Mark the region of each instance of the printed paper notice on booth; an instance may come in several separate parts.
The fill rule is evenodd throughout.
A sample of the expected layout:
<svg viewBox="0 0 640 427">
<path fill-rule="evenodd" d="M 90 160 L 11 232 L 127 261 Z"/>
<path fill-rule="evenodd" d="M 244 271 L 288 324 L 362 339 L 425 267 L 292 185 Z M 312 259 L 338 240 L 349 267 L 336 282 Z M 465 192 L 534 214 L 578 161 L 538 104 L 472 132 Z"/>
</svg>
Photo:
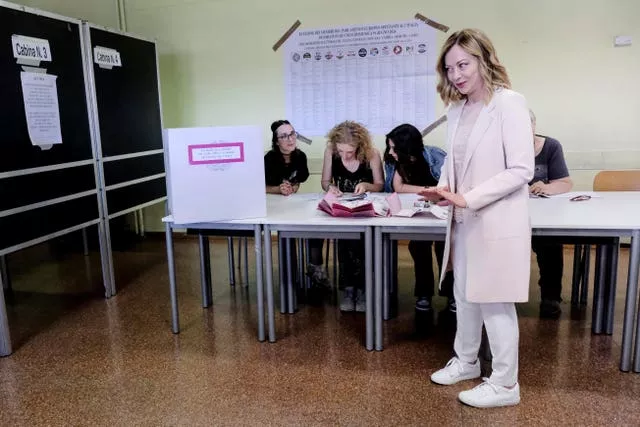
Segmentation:
<svg viewBox="0 0 640 427">
<path fill-rule="evenodd" d="M 56 80 L 57 76 L 48 74 L 25 72 L 21 72 L 21 80 L 27 126 L 29 135 L 32 145 L 41 147 L 45 150 L 54 144 L 62 144 L 60 117 Z"/>
<path fill-rule="evenodd" d="M 229 163 L 244 162 L 244 144 L 241 142 L 231 142 L 229 143 L 218 143 L 208 144 L 190 145 L 188 146 L 189 154 L 189 164 L 193 165 L 214 164 Z"/>
</svg>

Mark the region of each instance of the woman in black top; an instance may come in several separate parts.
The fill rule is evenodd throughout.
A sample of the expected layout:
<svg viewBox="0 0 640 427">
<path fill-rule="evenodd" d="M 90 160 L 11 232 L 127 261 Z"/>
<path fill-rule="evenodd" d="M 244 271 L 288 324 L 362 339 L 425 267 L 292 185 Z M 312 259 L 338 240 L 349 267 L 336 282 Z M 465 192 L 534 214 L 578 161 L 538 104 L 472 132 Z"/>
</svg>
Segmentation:
<svg viewBox="0 0 640 427">
<path fill-rule="evenodd" d="M 380 153 L 373 145 L 371 137 L 367 129 L 361 124 L 351 121 L 346 121 L 335 126 L 329 133 L 327 146 L 325 150 L 321 184 L 323 189 L 338 194 L 345 192 L 360 194 L 366 192 L 378 192 L 383 190 L 383 174 Z"/>
<path fill-rule="evenodd" d="M 373 145 L 371 136 L 364 126 L 352 121 L 345 121 L 335 126 L 327 135 L 328 141 L 325 151 L 321 183 L 323 189 L 339 195 L 345 192 L 360 194 L 366 192 L 382 192 L 384 181 L 380 153 Z M 340 240 L 338 246 L 339 268 L 340 272 L 339 285 L 344 291 L 340 306 L 341 311 L 353 311 L 364 312 L 366 306 L 364 288 L 364 241 Z"/>
<path fill-rule="evenodd" d="M 265 154 L 264 160 L 266 192 L 273 194 L 281 194 L 287 196 L 297 192 L 300 184 L 306 181 L 309 175 L 306 155 L 296 147 L 296 140 L 297 134 L 288 120 L 279 120 L 271 123 L 272 139 L 272 149 Z M 294 239 L 289 239 L 293 244 L 291 249 L 292 257 L 291 261 L 294 265 L 297 263 L 295 242 L 291 241 Z M 281 272 L 284 282 L 288 281 L 286 269 Z"/>
<path fill-rule="evenodd" d="M 272 149 L 265 154 L 264 159 L 266 190 L 267 193 L 289 195 L 297 192 L 300 184 L 306 181 L 309 175 L 306 155 L 296 147 L 296 137 L 298 136 L 288 120 L 279 120 L 271 123 L 272 139 Z"/>
</svg>

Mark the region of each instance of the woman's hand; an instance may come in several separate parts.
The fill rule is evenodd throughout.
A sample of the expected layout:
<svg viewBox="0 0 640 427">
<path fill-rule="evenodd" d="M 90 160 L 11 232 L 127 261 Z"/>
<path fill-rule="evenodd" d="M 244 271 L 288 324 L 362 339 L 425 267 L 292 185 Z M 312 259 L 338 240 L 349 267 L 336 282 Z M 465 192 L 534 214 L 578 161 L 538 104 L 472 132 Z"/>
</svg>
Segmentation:
<svg viewBox="0 0 640 427">
<path fill-rule="evenodd" d="M 416 193 L 421 196 L 426 200 L 432 202 L 437 202 L 441 200 L 442 196 L 438 192 L 439 188 L 444 190 L 449 191 L 449 187 L 424 187 L 424 189 Z"/>
<path fill-rule="evenodd" d="M 354 190 L 354 194 L 356 194 L 356 195 L 365 193 L 367 190 L 367 184 L 365 183 L 361 183 L 357 184 Z"/>
<path fill-rule="evenodd" d="M 286 196 L 291 195 L 294 191 L 292 185 L 287 181 L 283 181 L 280 185 L 280 191 L 282 195 Z"/>
<path fill-rule="evenodd" d="M 460 208 L 467 208 L 467 202 L 461 194 L 457 193 L 450 192 L 448 188 L 437 188 L 436 191 L 438 195 L 446 201 Z M 437 203 L 440 205 L 445 205 L 447 204 Z"/>
<path fill-rule="evenodd" d="M 329 185 L 327 189 L 327 192 L 332 194 L 336 196 L 342 196 L 343 192 L 339 190 L 339 188 L 333 185 Z"/>
<path fill-rule="evenodd" d="M 535 194 L 535 195 L 543 193 L 547 193 L 546 189 L 546 185 L 545 183 L 541 181 L 536 181 L 538 182 L 533 183 L 529 188 L 530 193 Z"/>
</svg>

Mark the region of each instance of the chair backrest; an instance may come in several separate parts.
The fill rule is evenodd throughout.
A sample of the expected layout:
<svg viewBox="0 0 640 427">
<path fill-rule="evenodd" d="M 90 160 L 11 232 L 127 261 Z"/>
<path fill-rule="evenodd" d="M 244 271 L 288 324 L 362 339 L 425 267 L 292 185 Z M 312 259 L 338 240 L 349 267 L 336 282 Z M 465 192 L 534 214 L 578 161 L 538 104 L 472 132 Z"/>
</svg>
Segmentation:
<svg viewBox="0 0 640 427">
<path fill-rule="evenodd" d="M 640 191 L 640 170 L 627 170 L 623 171 L 602 171 L 597 174 L 594 179 L 593 186 L 593 191 Z"/>
</svg>

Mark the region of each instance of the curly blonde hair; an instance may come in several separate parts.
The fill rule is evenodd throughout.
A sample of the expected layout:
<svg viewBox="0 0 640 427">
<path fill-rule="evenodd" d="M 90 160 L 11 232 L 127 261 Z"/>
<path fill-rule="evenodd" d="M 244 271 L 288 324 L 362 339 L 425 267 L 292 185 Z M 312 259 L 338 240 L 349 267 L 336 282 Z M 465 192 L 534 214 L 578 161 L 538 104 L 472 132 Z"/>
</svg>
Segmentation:
<svg viewBox="0 0 640 427">
<path fill-rule="evenodd" d="M 356 148 L 356 157 L 361 162 L 368 162 L 373 151 L 373 144 L 371 136 L 368 130 L 361 124 L 357 122 L 347 120 L 333 127 L 327 135 L 327 145 L 330 147 L 333 154 L 337 155 L 337 144 L 342 143 L 348 144 Z"/>
<path fill-rule="evenodd" d="M 454 33 L 447 39 L 442 48 L 437 62 L 436 69 L 439 76 L 439 81 L 437 86 L 437 90 L 446 106 L 453 102 L 465 99 L 467 95 L 462 95 L 454 85 L 448 79 L 445 61 L 445 56 L 453 46 L 458 45 L 466 52 L 477 59 L 479 63 L 479 71 L 487 92 L 485 99 L 487 103 L 491 98 L 496 87 L 501 87 L 511 89 L 511 84 L 506 69 L 500 62 L 498 58 L 494 47 L 491 41 L 482 31 L 475 29 L 464 29 Z"/>
</svg>

